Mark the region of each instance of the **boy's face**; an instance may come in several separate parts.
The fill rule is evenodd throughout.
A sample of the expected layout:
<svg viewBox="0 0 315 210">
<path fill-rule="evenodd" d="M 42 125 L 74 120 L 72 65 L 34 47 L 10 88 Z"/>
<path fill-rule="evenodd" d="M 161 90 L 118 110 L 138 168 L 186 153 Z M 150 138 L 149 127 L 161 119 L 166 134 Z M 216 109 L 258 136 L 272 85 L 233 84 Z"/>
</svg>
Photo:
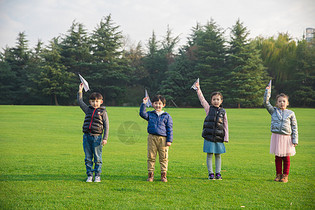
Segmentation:
<svg viewBox="0 0 315 210">
<path fill-rule="evenodd" d="M 211 99 L 211 104 L 216 107 L 218 107 L 222 104 L 223 100 L 222 100 L 220 95 L 213 95 Z"/>
<path fill-rule="evenodd" d="M 155 110 L 155 111 L 159 112 L 163 110 L 162 109 L 165 107 L 165 103 L 164 105 L 163 103 L 160 99 L 159 101 L 152 102 L 154 103 L 152 105 Z"/>
<path fill-rule="evenodd" d="M 103 102 L 104 101 L 100 99 L 97 99 L 93 100 L 89 100 L 90 105 L 94 108 L 95 108 L 95 109 L 100 107 Z"/>
<path fill-rule="evenodd" d="M 289 106 L 288 99 L 285 97 L 279 97 L 277 100 L 276 104 L 278 107 L 279 108 L 283 110 L 287 108 L 288 104 Z"/>
</svg>

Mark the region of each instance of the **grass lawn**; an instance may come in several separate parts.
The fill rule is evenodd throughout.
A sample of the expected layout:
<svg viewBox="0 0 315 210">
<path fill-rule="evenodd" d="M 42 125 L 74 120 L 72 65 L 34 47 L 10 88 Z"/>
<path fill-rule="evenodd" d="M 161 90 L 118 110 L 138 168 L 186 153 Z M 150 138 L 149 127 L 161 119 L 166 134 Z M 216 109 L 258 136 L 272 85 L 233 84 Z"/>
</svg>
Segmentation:
<svg viewBox="0 0 315 210">
<path fill-rule="evenodd" d="M 107 107 L 111 127 L 108 143 L 103 149 L 103 170 L 101 183 L 85 183 L 86 178 L 82 142 L 82 126 L 84 115 L 79 107 L 49 106 L 0 106 L 0 209 L 127 209 L 168 208 L 172 209 L 205 208 L 225 208 L 236 209 L 244 207 L 256 209 L 315 209 L 314 197 L 314 162 L 313 158 L 315 142 L 315 109 L 293 109 L 297 117 L 299 129 L 299 142 L 296 155 L 291 158 L 291 167 L 288 183 L 274 182 L 275 174 L 274 156 L 269 154 L 270 128 L 270 116 L 265 109 L 227 109 L 230 134 L 230 141 L 226 146 L 227 153 L 222 155 L 222 180 L 211 181 L 207 179 L 206 154 L 202 152 L 203 142 L 201 136 L 202 126 L 205 114 L 202 108 L 194 109 L 166 108 L 174 120 L 174 142 L 169 151 L 169 160 L 168 183 L 159 182 L 159 163 L 156 164 L 156 180 L 152 183 L 147 183 L 146 158 L 147 122 L 138 115 L 139 107 Z"/>
</svg>

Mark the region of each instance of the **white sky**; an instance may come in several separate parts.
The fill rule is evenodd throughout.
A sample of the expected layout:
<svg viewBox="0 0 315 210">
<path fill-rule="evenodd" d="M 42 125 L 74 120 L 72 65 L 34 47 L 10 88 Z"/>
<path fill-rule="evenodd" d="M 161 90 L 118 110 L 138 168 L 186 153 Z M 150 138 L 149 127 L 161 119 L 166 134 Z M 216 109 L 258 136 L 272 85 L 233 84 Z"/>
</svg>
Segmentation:
<svg viewBox="0 0 315 210">
<path fill-rule="evenodd" d="M 166 33 L 167 25 L 172 29 L 174 36 L 180 35 L 181 40 L 180 45 L 186 44 L 186 39 L 197 22 L 204 24 L 212 18 L 220 26 L 224 29 L 227 29 L 234 25 L 239 17 L 250 32 L 250 37 L 252 38 L 260 35 L 266 37 L 277 35 L 280 32 L 288 32 L 294 38 L 301 39 L 307 27 L 315 28 L 315 0 L 202 0 L 0 0 L 0 51 L 6 46 L 12 47 L 15 46 L 17 36 L 19 32 L 25 32 L 31 48 L 37 43 L 38 39 L 42 40 L 46 44 L 53 38 L 61 34 L 65 34 L 74 20 L 84 25 L 89 33 L 95 28 L 102 18 L 111 14 L 115 24 L 119 26 L 124 35 L 128 35 L 131 43 L 136 43 L 140 41 L 145 45 L 151 36 L 154 29 L 158 39 L 161 40 Z"/>
</svg>

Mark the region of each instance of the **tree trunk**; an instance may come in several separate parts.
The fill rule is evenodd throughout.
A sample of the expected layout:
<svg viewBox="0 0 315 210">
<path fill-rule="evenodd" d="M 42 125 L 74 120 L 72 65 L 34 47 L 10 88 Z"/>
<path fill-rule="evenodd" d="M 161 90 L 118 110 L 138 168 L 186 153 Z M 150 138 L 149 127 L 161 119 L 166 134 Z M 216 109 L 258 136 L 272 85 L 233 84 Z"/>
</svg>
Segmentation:
<svg viewBox="0 0 315 210">
<path fill-rule="evenodd" d="M 239 102 L 238 104 L 238 108 L 241 108 L 241 106 Z"/>
<path fill-rule="evenodd" d="M 59 106 L 56 94 L 54 94 L 55 105 L 58 106 Z"/>
</svg>

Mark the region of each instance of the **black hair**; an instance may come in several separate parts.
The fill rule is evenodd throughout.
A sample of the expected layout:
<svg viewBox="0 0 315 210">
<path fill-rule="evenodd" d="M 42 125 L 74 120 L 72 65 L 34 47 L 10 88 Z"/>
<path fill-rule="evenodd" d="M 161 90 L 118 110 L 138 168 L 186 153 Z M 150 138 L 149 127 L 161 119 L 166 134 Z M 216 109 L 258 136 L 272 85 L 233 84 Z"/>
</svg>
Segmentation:
<svg viewBox="0 0 315 210">
<path fill-rule="evenodd" d="M 222 98 L 220 99 L 223 100 L 223 96 L 221 92 L 215 91 L 217 92 L 212 92 L 211 95 L 211 99 L 212 101 L 212 97 L 216 95 L 218 95 Z"/>
<path fill-rule="evenodd" d="M 99 93 L 98 92 L 94 92 L 90 95 L 89 99 L 92 100 L 103 100 L 103 96 Z"/>
<path fill-rule="evenodd" d="M 161 101 L 163 104 L 164 105 L 166 104 L 166 100 L 165 97 L 164 97 L 161 95 L 155 95 L 152 99 L 152 103 L 156 102 L 160 100 L 161 100 Z"/>
</svg>

